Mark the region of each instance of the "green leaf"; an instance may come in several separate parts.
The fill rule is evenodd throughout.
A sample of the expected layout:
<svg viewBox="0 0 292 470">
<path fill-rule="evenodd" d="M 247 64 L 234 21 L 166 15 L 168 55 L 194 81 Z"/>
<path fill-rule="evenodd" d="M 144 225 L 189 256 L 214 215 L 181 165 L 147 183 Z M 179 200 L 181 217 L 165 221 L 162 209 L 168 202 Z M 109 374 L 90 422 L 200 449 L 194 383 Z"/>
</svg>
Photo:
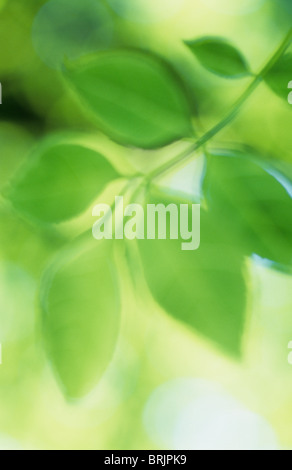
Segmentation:
<svg viewBox="0 0 292 470">
<path fill-rule="evenodd" d="M 63 62 L 65 58 L 75 59 L 98 50 L 108 48 L 112 42 L 113 30 L 113 23 L 110 15 L 102 2 L 93 0 L 59 0 L 52 0 L 44 3 L 40 8 L 34 19 L 32 30 L 32 37 L 34 48 L 41 59 L 51 68 L 61 69 Z"/>
<path fill-rule="evenodd" d="M 185 42 L 187 45 L 197 58 L 202 65 L 208 70 L 218 75 L 228 78 L 240 78 L 249 75 L 250 73 L 248 66 L 243 56 L 235 47 L 225 40 L 220 38 L 206 37 L 198 40 Z"/>
<path fill-rule="evenodd" d="M 278 60 L 275 65 L 271 68 L 267 74 L 264 79 L 266 83 L 274 92 L 276 94 L 287 102 L 289 93 L 288 86 L 292 79 L 292 53 L 287 53 Z"/>
<path fill-rule="evenodd" d="M 209 339 L 225 351 L 236 357 L 240 356 L 241 348 L 241 340 L 243 332 L 246 306 L 246 286 L 244 276 L 244 257 L 237 247 L 230 244 L 225 235 L 225 227 L 221 225 L 216 226 L 208 213 L 201 208 L 201 245 L 197 251 L 181 251 L 181 240 L 139 240 L 139 248 L 146 279 L 151 292 L 156 301 L 171 315 L 177 320 L 191 327 Z M 154 204 L 162 203 L 166 205 L 181 203 L 176 198 L 158 193 L 149 197 L 147 202 Z"/>
<path fill-rule="evenodd" d="M 118 287 L 115 271 L 109 252 L 110 242 L 100 243 L 91 241 L 82 247 L 75 247 L 67 252 L 47 273 L 43 281 L 41 297 L 44 336 L 49 357 L 66 395 L 71 398 L 79 398 L 87 394 L 98 381 L 104 372 L 112 357 L 116 342 L 119 328 L 120 311 Z"/>
<path fill-rule="evenodd" d="M 292 228 L 291 219 L 292 215 L 291 182 L 268 164 L 247 153 L 222 151 L 209 155 L 203 188 L 209 207 L 215 220 L 224 227 L 229 238 L 234 239 L 238 246 L 248 255 L 256 254 L 261 257 L 282 264 L 291 266 L 292 260 Z"/>
<path fill-rule="evenodd" d="M 34 153 L 21 168 L 9 185 L 4 189 L 3 194 L 13 205 L 17 210 L 30 218 L 47 223 L 57 223 L 75 217 L 84 211 L 110 181 L 119 176 L 104 156 L 97 152 L 82 146 L 56 140 L 47 142 L 37 148 Z"/>
<path fill-rule="evenodd" d="M 101 128 L 107 133 L 121 143 L 144 148 L 153 148 L 163 146 L 181 138 L 192 135 L 191 115 L 186 94 L 180 81 L 170 67 L 153 55 L 135 51 L 122 50 L 98 54 L 91 60 L 69 66 L 64 73 L 81 99 L 94 114 Z"/>
</svg>

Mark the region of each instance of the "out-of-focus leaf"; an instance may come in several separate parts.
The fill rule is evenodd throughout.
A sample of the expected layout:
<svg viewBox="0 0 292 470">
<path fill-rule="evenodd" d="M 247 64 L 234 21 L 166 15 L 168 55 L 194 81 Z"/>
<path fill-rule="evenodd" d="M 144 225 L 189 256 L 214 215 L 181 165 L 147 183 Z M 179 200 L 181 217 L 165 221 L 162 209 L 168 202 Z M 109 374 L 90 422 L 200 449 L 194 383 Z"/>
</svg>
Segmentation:
<svg viewBox="0 0 292 470">
<path fill-rule="evenodd" d="M 240 78 L 250 74 L 249 69 L 245 60 L 241 53 L 232 45 L 224 39 L 218 38 L 208 37 L 193 41 L 187 41 L 186 44 L 205 68 L 214 73 L 227 78 Z"/>
<path fill-rule="evenodd" d="M 106 9 L 101 2 L 92 0 L 56 0 L 51 0 L 42 5 L 33 23 L 32 34 L 33 43 L 36 51 L 40 57 L 49 67 L 56 68 L 61 68 L 65 58 L 74 60 L 86 54 L 95 52 L 101 49 L 106 49 L 111 43 L 113 32 L 113 24 L 110 16 Z"/>
<path fill-rule="evenodd" d="M 279 97 L 284 98 L 287 102 L 289 91 L 288 86 L 291 81 L 292 77 L 292 53 L 287 53 L 279 59 L 276 63 L 270 70 L 267 74 L 264 79 L 266 83 Z"/>
<path fill-rule="evenodd" d="M 56 223 L 76 216 L 86 209 L 92 201 L 103 189 L 109 182 L 118 177 L 117 173 L 104 156 L 97 152 L 82 146 L 55 141 L 54 143 L 48 142 L 37 148 L 34 154 L 25 163 L 8 186 L 3 191 L 4 196 L 9 199 L 17 210 L 29 217 L 42 222 Z"/>
<path fill-rule="evenodd" d="M 209 155 L 204 183 L 204 192 L 214 219 L 225 229 L 227 236 L 235 240 L 238 245 L 248 255 L 255 254 L 280 264 L 291 265 L 292 261 L 292 201 L 291 197 L 292 183 L 268 164 L 261 162 L 253 156 L 246 153 L 223 151 Z"/>
<path fill-rule="evenodd" d="M 153 55 L 135 51 L 122 50 L 98 54 L 89 61 L 68 66 L 65 75 L 83 101 L 93 112 L 103 130 L 122 143 L 144 148 L 153 148 L 165 145 L 192 134 L 190 110 L 184 88 L 172 70 L 163 62 Z"/>
<path fill-rule="evenodd" d="M 244 276 L 244 256 L 225 236 L 225 226 L 214 224 L 209 214 L 201 208 L 201 245 L 197 251 L 181 251 L 181 240 L 139 240 L 139 248 L 146 278 L 153 297 L 166 311 L 176 319 L 192 327 L 227 352 L 234 356 L 239 356 L 241 351 L 241 341 L 244 325 L 246 302 L 246 286 Z M 166 205 L 181 203 L 176 199 L 169 196 L 155 194 L 149 198 L 148 203 L 156 204 L 161 203 Z"/>
<path fill-rule="evenodd" d="M 77 247 L 68 251 L 58 263 L 49 269 L 44 279 L 41 297 L 44 336 L 49 356 L 59 379 L 67 396 L 71 398 L 79 398 L 89 392 L 103 374 L 111 359 L 116 343 L 119 326 L 119 297 L 117 280 L 109 251 L 110 243 L 99 243 L 90 241 L 83 248 Z"/>
</svg>

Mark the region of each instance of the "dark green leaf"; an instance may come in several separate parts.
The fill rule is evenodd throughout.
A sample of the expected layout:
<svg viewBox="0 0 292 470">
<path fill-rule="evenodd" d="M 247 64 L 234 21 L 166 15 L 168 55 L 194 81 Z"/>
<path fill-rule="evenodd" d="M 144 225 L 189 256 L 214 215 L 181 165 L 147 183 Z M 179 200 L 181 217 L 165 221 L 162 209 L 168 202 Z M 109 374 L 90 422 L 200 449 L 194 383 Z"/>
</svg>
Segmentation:
<svg viewBox="0 0 292 470">
<path fill-rule="evenodd" d="M 84 211 L 110 181 L 119 176 L 108 161 L 99 153 L 82 146 L 55 141 L 54 143 L 46 143 L 36 149 L 35 153 L 26 162 L 9 185 L 3 192 L 4 196 L 9 199 L 17 210 L 29 217 L 39 221 L 52 223 L 59 222 L 76 216 Z"/>
<path fill-rule="evenodd" d="M 255 254 L 275 262 L 291 266 L 292 260 L 292 207 L 291 190 L 292 186 L 288 179 L 248 153 L 222 151 L 213 154 L 208 157 L 207 169 L 204 182 L 204 192 L 214 219 L 225 228 L 228 237 L 233 238 L 238 245 L 248 255 Z"/>
<path fill-rule="evenodd" d="M 122 143 L 144 148 L 153 148 L 165 145 L 181 138 L 192 134 L 191 119 L 187 98 L 182 85 L 171 69 L 164 63 L 153 55 L 131 51 L 123 50 L 99 54 L 89 61 L 72 65 L 65 71 L 65 75 L 83 101 L 93 112 L 103 130 Z"/>
<path fill-rule="evenodd" d="M 176 319 L 190 326 L 214 342 L 227 352 L 235 356 L 239 356 L 241 351 L 241 341 L 244 325 L 246 302 L 246 287 L 244 277 L 244 258 L 236 246 L 230 244 L 225 235 L 225 227 L 221 225 L 216 226 L 208 213 L 201 209 L 201 245 L 197 251 L 181 251 L 181 240 L 139 240 L 139 247 L 145 274 L 149 287 L 156 301 L 170 314 Z M 171 203 L 178 203 L 177 199 L 160 194 L 149 198 L 148 203 L 163 203 L 167 205 Z"/>
<path fill-rule="evenodd" d="M 268 86 L 280 97 L 287 101 L 289 92 L 288 86 L 292 79 L 292 53 L 287 53 L 286 55 L 282 56 L 270 70 L 265 77 L 265 81 Z"/>
<path fill-rule="evenodd" d="M 50 269 L 44 278 L 41 299 L 43 314 L 43 329 L 48 353 L 54 368 L 67 396 L 73 398 L 78 398 L 88 393 L 98 381 L 111 360 L 116 342 L 119 326 L 119 298 L 117 282 L 113 265 L 107 248 L 112 244 L 95 242 L 91 241 L 82 248 L 78 247 L 68 251 L 61 260 Z"/>
<path fill-rule="evenodd" d="M 214 73 L 227 78 L 240 78 L 250 74 L 249 69 L 245 60 L 241 53 L 232 45 L 225 40 L 220 38 L 207 37 L 198 40 L 185 42 L 195 55 L 199 61 L 205 68 Z"/>
</svg>

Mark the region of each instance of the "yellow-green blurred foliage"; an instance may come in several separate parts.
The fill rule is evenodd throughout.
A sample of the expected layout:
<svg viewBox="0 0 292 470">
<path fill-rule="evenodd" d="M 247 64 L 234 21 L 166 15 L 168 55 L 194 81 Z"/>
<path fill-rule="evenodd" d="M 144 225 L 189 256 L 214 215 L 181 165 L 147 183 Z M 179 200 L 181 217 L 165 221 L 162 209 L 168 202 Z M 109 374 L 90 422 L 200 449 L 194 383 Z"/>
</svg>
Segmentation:
<svg viewBox="0 0 292 470">
<path fill-rule="evenodd" d="M 67 244 L 92 226 L 91 207 L 73 220 L 51 225 L 39 224 L 20 214 L 1 196 L 0 203 L 0 341 L 2 345 L 2 364 L 0 368 L 0 448 L 65 449 L 94 449 L 286 448 L 292 448 L 292 367 L 288 361 L 288 344 L 292 337 L 292 277 L 255 258 L 245 259 L 245 269 L 248 274 L 248 308 L 244 331 L 242 359 L 234 359 L 192 328 L 168 315 L 152 298 L 134 251 L 128 263 L 127 248 L 118 243 L 114 250 L 121 295 L 121 316 L 114 354 L 99 382 L 87 396 L 80 400 L 67 400 L 54 373 L 44 347 L 39 291 L 45 268 Z M 201 135 L 222 119 L 252 79 L 228 80 L 214 75 L 203 68 L 183 42 L 205 36 L 220 36 L 230 41 L 244 54 L 254 74 L 260 71 L 281 43 L 291 24 L 292 12 L 289 0 L 96 0 L 98 21 L 94 37 L 83 43 L 86 24 L 80 24 L 75 14 L 75 33 L 69 28 L 65 40 L 59 31 L 46 30 L 39 21 L 42 6 L 53 5 L 45 14 L 53 14 L 58 1 L 28 0 L 0 0 L 0 80 L 3 92 L 3 103 L 0 107 L 0 186 L 2 190 L 20 165 L 29 157 L 42 139 L 54 133 L 106 154 L 119 172 L 125 175 L 149 172 L 177 154 L 185 144 L 177 143 L 158 150 L 141 150 L 115 143 L 99 129 L 61 76 L 62 58 L 69 61 L 94 50 L 127 47 L 155 52 L 169 62 L 181 77 L 193 101 L 197 133 Z M 239 114 L 212 142 L 213 147 L 248 146 L 291 175 L 291 107 L 262 83 L 250 98 Z M 118 180 L 107 187 L 95 202 L 110 203 L 123 186 L 123 180 Z M 201 149 L 195 164 L 181 176 L 184 185 L 187 172 L 193 172 L 193 188 L 197 187 L 202 173 Z M 291 212 L 287 214 L 287 225 L 291 225 Z M 170 174 L 171 185 L 176 181 L 174 174 Z M 129 271 L 134 264 L 134 281 Z"/>
</svg>

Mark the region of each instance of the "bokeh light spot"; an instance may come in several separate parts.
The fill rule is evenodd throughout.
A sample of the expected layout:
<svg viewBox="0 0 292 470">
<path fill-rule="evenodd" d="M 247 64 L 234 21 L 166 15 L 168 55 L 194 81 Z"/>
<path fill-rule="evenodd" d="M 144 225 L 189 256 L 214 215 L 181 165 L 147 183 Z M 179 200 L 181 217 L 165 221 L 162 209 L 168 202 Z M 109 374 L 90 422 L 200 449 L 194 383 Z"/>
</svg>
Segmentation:
<svg viewBox="0 0 292 470">
<path fill-rule="evenodd" d="M 198 450 L 260 450 L 277 449 L 278 445 L 273 429 L 262 417 L 250 411 L 215 383 L 199 379 L 187 378 L 185 379 L 176 379 L 166 383 L 156 389 L 150 397 L 144 412 L 144 422 L 146 430 L 149 436 L 157 445 L 161 445 L 169 449 Z"/>
<path fill-rule="evenodd" d="M 212 10 L 223 14 L 232 15 L 242 15 L 251 13 L 259 9 L 267 0 L 235 0 L 237 1 L 231 0 L 201 0 L 202 3 Z"/>
</svg>

